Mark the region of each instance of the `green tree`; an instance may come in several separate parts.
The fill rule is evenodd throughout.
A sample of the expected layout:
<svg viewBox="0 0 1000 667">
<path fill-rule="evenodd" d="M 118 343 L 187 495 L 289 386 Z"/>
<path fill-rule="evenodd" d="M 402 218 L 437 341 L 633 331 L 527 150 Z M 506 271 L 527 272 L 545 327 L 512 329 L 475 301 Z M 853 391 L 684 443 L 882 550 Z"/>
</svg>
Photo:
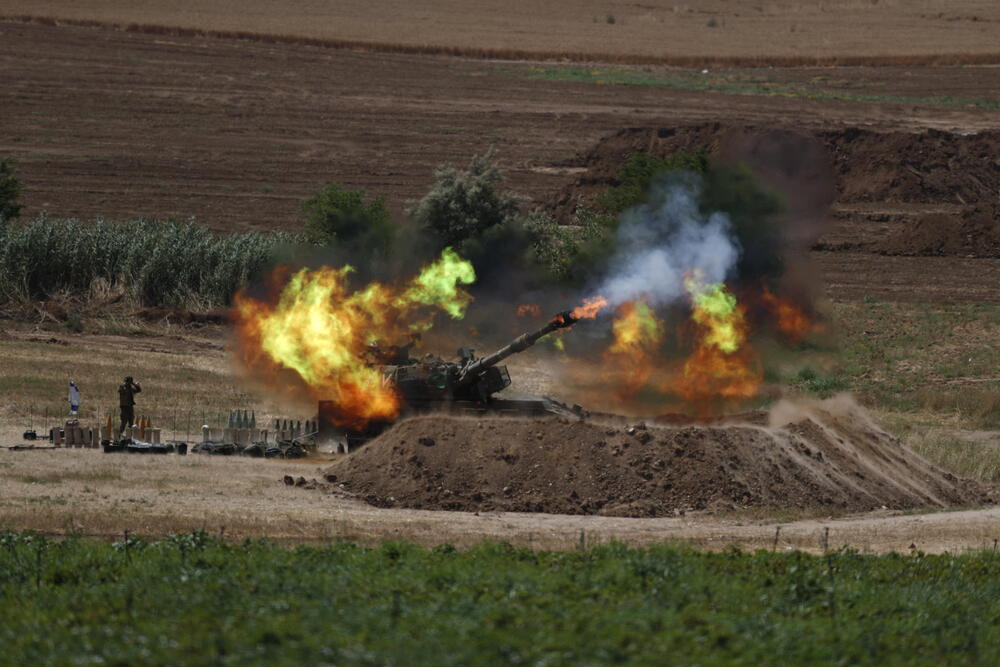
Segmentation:
<svg viewBox="0 0 1000 667">
<path fill-rule="evenodd" d="M 567 227 L 559 225 L 555 219 L 548 213 L 536 210 L 528 213 L 519 220 L 530 237 L 530 245 L 526 259 L 530 264 L 539 268 L 544 279 L 549 283 L 558 283 L 564 281 L 568 274 L 570 265 L 578 251 L 578 240 Z"/>
<path fill-rule="evenodd" d="M 597 198 L 597 203 L 608 211 L 614 213 L 620 213 L 646 201 L 652 185 L 657 178 L 670 172 L 684 171 L 705 174 L 709 167 L 706 151 L 702 150 L 694 153 L 677 153 L 664 157 L 659 157 L 643 152 L 634 153 L 619 169 L 616 176 L 617 184 L 611 187 L 603 194 Z"/>
<path fill-rule="evenodd" d="M 316 245 L 329 246 L 358 254 L 360 259 L 369 260 L 375 256 L 387 254 L 393 238 L 393 226 L 390 214 L 381 195 L 368 198 L 364 189 L 349 190 L 337 183 L 330 183 L 313 196 L 305 200 L 301 206 L 301 215 L 304 221 L 304 229 L 307 241 Z"/>
<path fill-rule="evenodd" d="M 511 193 L 501 191 L 498 187 L 502 179 L 501 172 L 493 163 L 493 150 L 483 155 L 473 157 L 467 170 L 459 170 L 452 167 L 440 167 L 435 171 L 436 181 L 432 188 L 411 213 L 418 225 L 432 234 L 442 247 L 451 246 L 461 249 L 467 240 L 479 238 L 489 229 L 507 222 L 517 211 L 520 199 Z"/>
<path fill-rule="evenodd" d="M 13 164 L 7 159 L 0 161 L 0 221 L 16 218 L 20 216 L 23 207 L 18 201 L 21 194 L 21 184 L 18 178 L 14 175 Z"/>
</svg>

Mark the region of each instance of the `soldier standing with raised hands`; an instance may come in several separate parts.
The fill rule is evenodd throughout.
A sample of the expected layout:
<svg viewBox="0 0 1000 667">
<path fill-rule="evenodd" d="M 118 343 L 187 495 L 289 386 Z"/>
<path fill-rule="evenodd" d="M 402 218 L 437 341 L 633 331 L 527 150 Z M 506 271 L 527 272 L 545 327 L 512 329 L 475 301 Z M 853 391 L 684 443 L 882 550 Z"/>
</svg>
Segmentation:
<svg viewBox="0 0 1000 667">
<path fill-rule="evenodd" d="M 141 388 L 139 384 L 133 381 L 132 376 L 126 376 L 123 383 L 118 389 L 121 420 L 119 432 L 119 439 L 126 428 L 133 425 L 134 419 L 135 394 L 141 392 Z"/>
</svg>

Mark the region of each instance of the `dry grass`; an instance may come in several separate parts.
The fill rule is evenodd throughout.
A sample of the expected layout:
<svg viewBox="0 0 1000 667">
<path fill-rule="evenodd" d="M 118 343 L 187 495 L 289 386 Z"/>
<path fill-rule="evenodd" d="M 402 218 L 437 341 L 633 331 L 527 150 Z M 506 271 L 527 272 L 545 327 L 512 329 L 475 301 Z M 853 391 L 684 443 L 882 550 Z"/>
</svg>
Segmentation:
<svg viewBox="0 0 1000 667">
<path fill-rule="evenodd" d="M 917 400 L 922 408 L 936 412 L 949 412 L 958 414 L 971 423 L 987 427 L 1000 428 L 1000 390 L 987 387 L 961 386 L 950 391 L 943 391 L 939 388 L 935 389 L 922 389 L 917 391 Z M 992 384 L 998 384 L 995 379 Z"/>
<path fill-rule="evenodd" d="M 961 476 L 995 483 L 1000 482 L 1000 438 L 994 433 L 985 433 L 976 438 L 974 434 L 936 430 L 930 430 L 911 435 L 908 441 L 915 450 L 942 468 L 952 471 Z"/>
<path fill-rule="evenodd" d="M 940 419 L 927 414 L 907 414 L 880 412 L 875 415 L 881 423 L 904 440 L 913 449 L 936 465 L 957 475 L 992 483 L 1000 483 L 1000 431 L 976 431 L 960 428 L 956 424 L 950 427 Z"/>
<path fill-rule="evenodd" d="M 142 337 L 104 334 L 76 334 L 55 330 L 33 330 L 26 325 L 8 328 L 7 337 L 0 340 L 0 444 L 14 444 L 28 425 L 43 433 L 67 416 L 67 380 L 72 379 L 80 386 L 83 399 L 80 416 L 90 424 L 111 414 L 117 424 L 117 387 L 125 374 L 134 376 L 144 389 L 137 397 L 137 414 L 151 417 L 155 426 L 163 428 L 163 439 L 188 439 L 197 435 L 203 422 L 219 426 L 233 409 L 255 410 L 259 424 L 277 415 L 301 420 L 314 416 L 312 405 L 281 405 L 251 390 L 239 379 L 226 347 L 225 332 L 213 327 L 190 330 L 169 326 L 152 336 L 154 328 L 148 324 Z M 108 324 L 101 320 L 86 323 L 91 330 L 102 331 L 103 327 L 132 321 L 122 316 Z"/>
<path fill-rule="evenodd" d="M 97 450 L 59 450 L 34 452 L 0 452 L 0 476 L 4 481 L 5 494 L 0 502 L 0 524 L 56 532 L 73 532 L 96 535 L 120 534 L 124 529 L 143 534 L 163 534 L 198 529 L 220 530 L 226 527 L 233 534 L 291 536 L 306 534 L 321 536 L 327 534 L 318 520 L 299 508 L 309 496 L 280 484 L 283 474 L 316 476 L 316 468 L 300 463 L 276 463 L 242 459 L 227 459 L 196 456 L 147 457 L 124 455 L 106 455 Z"/>
<path fill-rule="evenodd" d="M 814 1 L 782 5 L 737 6 L 718 0 L 697 3 L 654 2 L 641 5 L 590 0 L 543 4 L 520 11 L 493 2 L 445 0 L 423 3 L 345 1 L 330 5 L 303 0 L 293 3 L 255 3 L 235 13 L 228 3 L 191 1 L 165 4 L 148 0 L 124 4 L 110 0 L 90 0 L 69 4 L 52 0 L 9 0 L 5 20 L 101 27 L 170 36 L 231 38 L 394 53 L 446 55 L 507 60 L 552 60 L 709 67 L 740 66 L 921 65 L 993 64 L 1000 61 L 992 24 L 1000 18 L 1000 8 L 982 0 L 961 0 L 949 4 L 947 13 L 938 11 L 939 2 Z"/>
</svg>

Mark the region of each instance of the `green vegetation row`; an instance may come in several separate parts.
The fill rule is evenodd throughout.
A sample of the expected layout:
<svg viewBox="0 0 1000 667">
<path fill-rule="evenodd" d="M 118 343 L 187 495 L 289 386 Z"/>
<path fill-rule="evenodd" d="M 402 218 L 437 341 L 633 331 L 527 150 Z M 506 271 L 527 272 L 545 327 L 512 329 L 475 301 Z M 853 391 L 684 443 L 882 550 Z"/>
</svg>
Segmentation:
<svg viewBox="0 0 1000 667">
<path fill-rule="evenodd" d="M 742 95 L 780 96 L 806 99 L 951 107 L 966 107 L 991 110 L 1000 109 L 1000 100 L 949 96 L 917 96 L 861 93 L 827 87 L 822 76 L 811 84 L 778 83 L 758 74 L 739 74 L 690 71 L 655 72 L 644 69 L 610 68 L 593 68 L 573 66 L 536 66 L 527 70 L 504 68 L 509 73 L 531 79 L 554 81 L 569 81 L 609 85 L 665 87 L 684 90 Z"/>
<path fill-rule="evenodd" d="M 257 540 L 232 545 L 196 532 L 149 543 L 127 537 L 112 544 L 81 539 L 53 541 L 30 534 L 0 533 L 0 639 L 6 664 L 292 664 L 397 665 L 544 664 L 910 664 L 995 664 L 1000 658 L 1000 555 L 989 551 L 966 555 L 864 555 L 846 550 L 819 557 L 796 553 L 702 553 L 663 546 L 635 548 L 614 544 L 571 552 L 537 552 L 489 542 L 463 551 L 445 545 L 431 550 L 400 542 L 367 549 L 346 543 L 293 549 Z"/>
<path fill-rule="evenodd" d="M 517 274 L 530 287 L 581 286 L 600 273 L 615 250 L 614 234 L 624 210 L 645 202 L 654 180 L 672 172 L 692 173 L 703 179 L 704 206 L 729 211 L 745 248 L 773 240 L 761 231 L 761 223 L 780 206 L 758 190 L 749 174 L 710 165 L 703 153 L 659 158 L 639 153 L 623 165 L 616 184 L 590 208 L 580 207 L 573 225 L 560 226 L 551 215 L 528 205 L 522 198 L 502 188 L 502 174 L 489 153 L 472 158 L 467 168 L 440 167 L 435 182 L 405 221 L 393 221 L 383 197 L 331 182 L 301 203 L 302 235 L 253 233 L 218 235 L 196 224 L 144 220 L 116 223 L 38 218 L 27 223 L 16 222 L 22 211 L 21 185 L 8 161 L 0 161 L 0 301 L 43 299 L 62 294 L 85 297 L 97 291 L 105 294 L 123 292 L 145 306 L 216 306 L 229 304 L 234 294 L 276 262 L 284 247 L 294 245 L 329 262 L 348 263 L 360 270 L 359 279 L 390 278 L 436 256 L 449 245 L 474 264 L 480 288 L 488 292 Z"/>
<path fill-rule="evenodd" d="M 291 235 L 279 233 L 250 233 L 218 235 L 197 224 L 143 220 L 121 223 L 98 221 L 87 223 L 76 220 L 52 220 L 42 217 L 23 224 L 0 221 L 0 300 L 41 299 L 60 293 L 86 297 L 97 288 L 108 294 L 123 293 L 148 306 L 204 305 L 213 306 L 228 304 L 236 291 L 274 262 L 280 249 L 295 239 Z"/>
</svg>

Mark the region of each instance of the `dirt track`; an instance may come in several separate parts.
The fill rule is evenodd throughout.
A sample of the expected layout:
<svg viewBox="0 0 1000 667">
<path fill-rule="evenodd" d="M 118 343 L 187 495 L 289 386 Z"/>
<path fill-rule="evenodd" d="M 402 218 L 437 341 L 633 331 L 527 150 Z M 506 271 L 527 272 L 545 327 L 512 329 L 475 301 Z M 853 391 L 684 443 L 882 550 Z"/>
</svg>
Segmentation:
<svg viewBox="0 0 1000 667">
<path fill-rule="evenodd" d="M 821 551 L 827 527 L 829 548 L 845 546 L 871 552 L 908 551 L 911 544 L 926 552 L 957 551 L 990 547 L 999 536 L 1000 508 L 917 514 L 883 511 L 858 515 L 785 521 L 762 521 L 749 516 L 714 517 L 696 513 L 672 518 L 642 519 L 501 512 L 476 513 L 374 508 L 360 501 L 286 486 L 279 481 L 284 474 L 318 479 L 323 462 L 283 462 L 225 458 L 106 455 L 94 450 L 15 452 L 0 450 L 0 466 L 4 480 L 4 494 L 0 506 L 0 526 L 114 538 L 126 530 L 139 535 L 157 535 L 201 529 L 237 538 L 266 536 L 296 542 L 320 542 L 338 538 L 370 543 L 389 538 L 412 539 L 424 544 L 452 543 L 465 546 L 487 538 L 535 548 L 574 549 L 583 541 L 587 544 L 617 540 L 636 545 L 675 539 L 713 550 L 735 545 L 749 549 L 774 547 L 776 527 L 781 525 L 777 547 Z"/>
</svg>

